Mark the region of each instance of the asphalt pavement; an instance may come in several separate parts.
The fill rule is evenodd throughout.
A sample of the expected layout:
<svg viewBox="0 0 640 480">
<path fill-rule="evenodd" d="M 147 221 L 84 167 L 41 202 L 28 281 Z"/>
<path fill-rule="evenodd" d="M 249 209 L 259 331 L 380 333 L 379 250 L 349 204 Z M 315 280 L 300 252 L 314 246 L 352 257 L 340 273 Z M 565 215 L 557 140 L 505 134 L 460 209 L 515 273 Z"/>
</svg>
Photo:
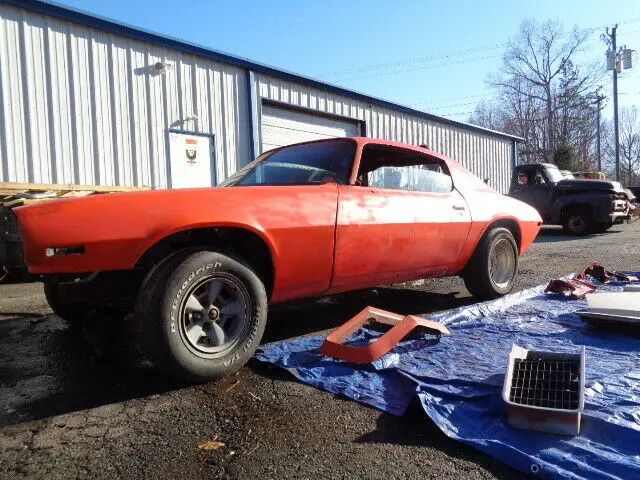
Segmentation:
<svg viewBox="0 0 640 480">
<path fill-rule="evenodd" d="M 402 417 L 393 416 L 299 383 L 285 372 L 253 360 L 237 374 L 214 383 L 190 387 L 169 380 L 141 361 L 130 344 L 127 318 L 98 322 L 84 331 L 71 328 L 49 311 L 40 283 L 0 285 L 0 478 L 160 478 L 275 478 L 523 478 L 521 474 L 471 448 L 445 437 L 416 404 Z M 424 281 L 298 302 L 271 308 L 264 343 L 328 332 L 368 305 L 404 314 L 426 314 L 473 303 L 459 278 Z M 581 269 L 596 260 L 611 269 L 640 270 L 640 221 L 615 227 L 607 233 L 584 238 L 567 237 L 558 229 L 546 227 L 529 252 L 520 260 L 517 291 Z M 197 446 L 211 439 L 225 444 L 214 451 L 201 451 Z"/>
</svg>

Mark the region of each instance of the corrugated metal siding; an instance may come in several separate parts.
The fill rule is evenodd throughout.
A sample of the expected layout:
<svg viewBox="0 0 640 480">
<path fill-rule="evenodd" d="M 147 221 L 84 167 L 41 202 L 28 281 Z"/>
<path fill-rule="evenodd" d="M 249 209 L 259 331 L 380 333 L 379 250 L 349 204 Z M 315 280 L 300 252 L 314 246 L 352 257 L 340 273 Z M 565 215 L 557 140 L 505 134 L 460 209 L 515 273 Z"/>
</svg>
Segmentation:
<svg viewBox="0 0 640 480">
<path fill-rule="evenodd" d="M 206 59 L 152 45 L 5 5 L 0 5 L 0 100 L 3 107 L 0 117 L 0 181 L 167 187 L 167 129 L 172 128 L 215 134 L 217 178 L 223 179 L 249 160 L 249 125 L 245 70 Z M 164 61 L 171 66 L 165 75 L 152 75 L 150 66 L 158 61 Z M 192 112 L 200 118 L 196 121 L 182 121 Z"/>
<path fill-rule="evenodd" d="M 512 168 L 513 143 L 511 140 L 469 131 L 456 127 L 438 123 L 357 100 L 267 76 L 258 75 L 259 97 L 273 101 L 314 110 L 328 114 L 349 117 L 366 122 L 366 136 L 402 142 L 416 145 L 425 144 L 432 150 L 449 156 L 482 179 L 489 177 L 489 185 L 504 193 L 508 191 Z"/>
</svg>

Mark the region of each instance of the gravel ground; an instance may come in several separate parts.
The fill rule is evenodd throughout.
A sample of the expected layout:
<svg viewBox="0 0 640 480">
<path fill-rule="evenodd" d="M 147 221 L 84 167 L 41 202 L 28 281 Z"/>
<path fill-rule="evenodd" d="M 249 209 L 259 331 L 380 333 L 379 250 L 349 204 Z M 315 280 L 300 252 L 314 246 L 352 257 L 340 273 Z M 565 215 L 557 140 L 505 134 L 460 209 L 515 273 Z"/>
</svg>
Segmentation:
<svg viewBox="0 0 640 480">
<path fill-rule="evenodd" d="M 134 362 L 136 355 L 126 344 L 127 322 L 113 321 L 111 327 L 95 324 L 89 332 L 70 329 L 48 309 L 39 283 L 0 286 L 0 478 L 311 478 L 522 478 L 518 473 L 475 450 L 445 437 L 416 404 L 401 419 L 298 383 L 284 371 L 253 361 L 233 376 L 216 383 L 192 387 L 171 382 L 146 365 Z M 265 342 L 325 332 L 345 321 L 368 304 L 406 314 L 430 313 L 472 303 L 461 281 L 454 277 L 383 288 L 278 306 L 270 312 Z M 605 234 L 584 238 L 565 237 L 558 229 L 545 229 L 527 255 L 521 259 L 517 289 L 533 286 L 580 269 L 595 259 L 611 269 L 640 270 L 639 222 L 629 225 L 617 226 Z M 216 451 L 199 451 L 198 444 L 214 438 L 226 444 Z"/>
</svg>

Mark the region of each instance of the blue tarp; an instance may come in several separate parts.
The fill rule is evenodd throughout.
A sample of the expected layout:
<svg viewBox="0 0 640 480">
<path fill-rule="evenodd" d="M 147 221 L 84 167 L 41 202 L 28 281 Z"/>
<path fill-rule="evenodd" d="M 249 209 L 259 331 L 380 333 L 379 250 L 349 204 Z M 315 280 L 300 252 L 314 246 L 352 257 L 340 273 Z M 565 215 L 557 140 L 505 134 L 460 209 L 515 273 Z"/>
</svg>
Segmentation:
<svg viewBox="0 0 640 480">
<path fill-rule="evenodd" d="M 318 354 L 324 337 L 305 338 L 263 346 L 255 356 L 260 360 L 281 366 L 306 383 L 336 394 L 340 394 L 396 415 L 402 415 L 410 402 L 417 395 L 426 412 L 445 434 L 470 445 L 523 472 L 537 471 L 539 476 L 562 478 L 640 478 L 640 339 L 626 334 L 595 330 L 585 325 L 574 312 L 587 307 L 585 300 L 570 300 L 557 295 L 544 294 L 542 286 L 495 300 L 428 317 L 447 324 L 452 334 L 440 338 L 428 335 L 412 336 L 379 360 L 369 365 L 353 365 Z M 521 430 L 507 424 L 505 405 L 501 395 L 511 344 L 543 350 L 577 352 L 582 345 L 586 346 L 586 374 L 585 407 L 580 435 L 572 437 Z M 374 331 L 362 329 L 347 342 L 354 345 L 365 345 L 381 334 Z M 621 285 L 600 285 L 599 291 L 620 291 Z"/>
</svg>

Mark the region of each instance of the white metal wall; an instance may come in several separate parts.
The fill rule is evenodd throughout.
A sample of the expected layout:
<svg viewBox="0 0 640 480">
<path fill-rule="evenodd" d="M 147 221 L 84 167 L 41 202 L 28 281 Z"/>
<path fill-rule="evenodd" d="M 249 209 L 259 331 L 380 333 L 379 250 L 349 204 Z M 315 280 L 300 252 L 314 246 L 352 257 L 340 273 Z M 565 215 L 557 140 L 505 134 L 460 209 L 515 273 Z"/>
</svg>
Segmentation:
<svg viewBox="0 0 640 480">
<path fill-rule="evenodd" d="M 252 116 L 249 109 L 248 72 L 243 68 L 143 42 L 4 4 L 0 6 L 0 181 L 145 186 L 164 189 L 168 184 L 168 128 L 215 134 L 216 174 L 218 181 L 225 178 L 250 159 Z M 490 177 L 490 186 L 507 192 L 512 169 L 513 147 L 512 140 L 448 125 L 341 95 L 256 73 L 256 97 L 259 112 L 262 98 L 319 112 L 365 121 L 367 136 L 427 145 L 434 150 L 449 155 L 482 178 Z M 158 61 L 164 61 L 171 66 L 164 75 L 153 74 L 151 66 Z M 198 120 L 185 120 L 191 114 L 197 114 Z"/>
<path fill-rule="evenodd" d="M 257 81 L 260 97 L 273 101 L 310 109 L 329 114 L 361 120 L 366 123 L 366 136 L 402 142 L 415 145 L 426 144 L 430 149 L 449 156 L 482 179 L 489 177 L 489 185 L 504 193 L 508 191 L 512 171 L 513 153 L 513 140 L 490 135 L 478 133 L 411 115 L 344 96 L 259 74 Z"/>
<path fill-rule="evenodd" d="M 2 4 L 0 10 L 0 181 L 166 187 L 168 158 L 167 129 L 172 128 L 215 134 L 217 179 L 223 179 L 250 159 L 249 120 L 245 70 L 60 20 Z M 165 75 L 151 74 L 151 65 L 162 60 L 171 65 Z M 189 114 L 197 114 L 198 120 L 184 121 Z"/>
</svg>

